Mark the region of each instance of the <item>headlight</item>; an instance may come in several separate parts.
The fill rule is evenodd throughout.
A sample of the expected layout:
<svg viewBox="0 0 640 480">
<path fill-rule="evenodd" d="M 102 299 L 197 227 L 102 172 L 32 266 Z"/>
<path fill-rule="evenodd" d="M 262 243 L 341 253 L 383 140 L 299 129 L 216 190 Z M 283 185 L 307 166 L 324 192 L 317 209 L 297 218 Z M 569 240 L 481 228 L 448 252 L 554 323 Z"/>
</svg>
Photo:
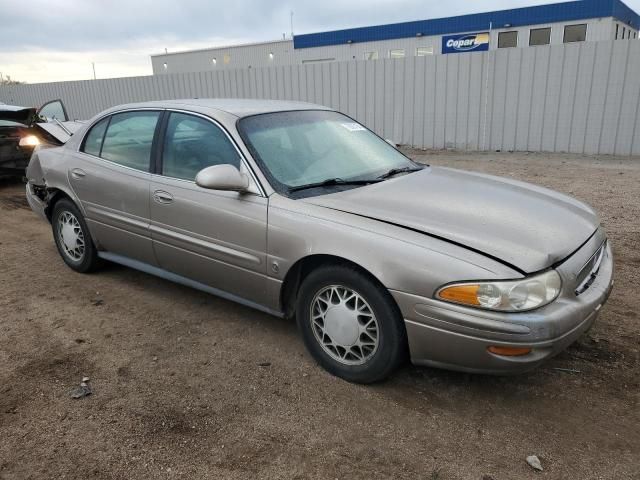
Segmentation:
<svg viewBox="0 0 640 480">
<path fill-rule="evenodd" d="M 507 281 L 475 282 L 468 282 L 448 285 L 440 288 L 436 294 L 438 299 L 453 303 L 491 310 L 510 312 L 532 310 L 546 305 L 554 300 L 560 292 L 561 286 L 561 278 L 554 269 L 541 274 L 520 280 Z"/>
<path fill-rule="evenodd" d="M 22 147 L 35 147 L 39 145 L 40 143 L 39 138 L 34 135 L 27 135 L 29 136 L 22 137 L 19 142 L 19 146 Z"/>
</svg>

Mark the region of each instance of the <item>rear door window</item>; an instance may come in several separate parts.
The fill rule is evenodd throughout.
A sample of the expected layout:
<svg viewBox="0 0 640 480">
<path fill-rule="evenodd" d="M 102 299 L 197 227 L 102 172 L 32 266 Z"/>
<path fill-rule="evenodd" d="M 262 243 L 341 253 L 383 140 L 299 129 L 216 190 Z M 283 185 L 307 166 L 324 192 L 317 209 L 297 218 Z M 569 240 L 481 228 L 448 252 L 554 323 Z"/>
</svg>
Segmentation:
<svg viewBox="0 0 640 480">
<path fill-rule="evenodd" d="M 150 160 L 154 135 L 160 112 L 148 111 L 118 113 L 112 116 L 105 135 L 100 156 L 105 159 L 123 166 L 146 172 L 150 171 Z"/>
<path fill-rule="evenodd" d="M 104 136 L 105 131 L 109 121 L 109 118 L 105 118 L 92 127 L 88 134 L 85 136 L 81 151 L 90 155 L 99 156 Z"/>
</svg>

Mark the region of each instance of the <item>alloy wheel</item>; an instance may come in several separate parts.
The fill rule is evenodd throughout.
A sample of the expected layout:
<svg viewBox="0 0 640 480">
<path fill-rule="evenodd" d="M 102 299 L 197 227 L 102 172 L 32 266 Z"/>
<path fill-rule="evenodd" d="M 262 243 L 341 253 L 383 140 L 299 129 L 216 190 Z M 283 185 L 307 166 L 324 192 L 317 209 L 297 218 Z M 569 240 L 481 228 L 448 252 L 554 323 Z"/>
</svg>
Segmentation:
<svg viewBox="0 0 640 480">
<path fill-rule="evenodd" d="M 83 230 L 77 218 L 70 211 L 64 211 L 58 216 L 57 228 L 59 243 L 63 251 L 67 257 L 75 262 L 81 262 L 85 253 L 85 239 Z"/>
<path fill-rule="evenodd" d="M 348 365 L 362 365 L 372 358 L 378 349 L 379 341 L 379 328 L 377 319 L 371 307 L 363 297 L 352 289 L 339 285 L 334 285 L 323 288 L 316 294 L 311 304 L 310 317 L 311 326 L 316 339 L 326 353 L 332 358 L 340 363 Z"/>
</svg>

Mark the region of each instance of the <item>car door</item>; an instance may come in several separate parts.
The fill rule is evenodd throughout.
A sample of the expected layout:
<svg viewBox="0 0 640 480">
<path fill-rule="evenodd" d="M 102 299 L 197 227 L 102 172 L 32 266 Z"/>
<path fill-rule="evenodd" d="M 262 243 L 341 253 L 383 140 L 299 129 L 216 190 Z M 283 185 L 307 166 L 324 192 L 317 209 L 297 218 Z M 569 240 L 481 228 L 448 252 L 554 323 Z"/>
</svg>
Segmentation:
<svg viewBox="0 0 640 480">
<path fill-rule="evenodd" d="M 86 134 L 78 151 L 71 156 L 68 174 L 70 183 L 81 203 L 92 235 L 101 250 L 156 266 L 156 260 L 149 232 L 149 199 L 151 154 L 161 111 L 141 110 L 117 113 L 100 120 Z"/>
<path fill-rule="evenodd" d="M 58 99 L 56 100 L 52 100 L 41 106 L 37 113 L 48 121 L 52 121 L 56 120 L 60 122 L 65 122 L 69 120 L 67 112 L 62 100 Z"/>
<path fill-rule="evenodd" d="M 230 164 L 242 170 L 247 168 L 238 150 L 226 132 L 216 123 L 207 117 L 179 112 L 170 112 L 165 119 L 164 135 L 159 155 L 158 171 L 152 178 L 150 195 L 151 215 L 150 229 L 158 262 L 163 269 L 254 303 L 263 304 L 266 297 L 266 240 L 268 199 L 262 195 L 255 180 L 251 180 L 255 193 L 244 193 L 210 190 L 199 187 L 194 180 L 199 171 L 211 165 Z"/>
</svg>

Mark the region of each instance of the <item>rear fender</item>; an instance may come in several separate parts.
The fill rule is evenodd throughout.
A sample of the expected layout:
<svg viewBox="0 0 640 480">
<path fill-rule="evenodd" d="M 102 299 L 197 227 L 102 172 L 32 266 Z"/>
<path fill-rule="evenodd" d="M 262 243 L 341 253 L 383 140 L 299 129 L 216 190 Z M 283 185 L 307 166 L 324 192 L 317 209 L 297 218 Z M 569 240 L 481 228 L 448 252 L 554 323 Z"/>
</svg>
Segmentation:
<svg viewBox="0 0 640 480">
<path fill-rule="evenodd" d="M 32 155 L 26 170 L 26 177 L 29 183 L 39 186 L 45 186 L 46 184 L 38 152 L 40 147 L 36 147 Z"/>
<path fill-rule="evenodd" d="M 32 191 L 43 203 L 46 216 L 50 219 L 53 206 L 58 199 L 62 197 L 67 197 L 74 202 L 84 215 L 85 213 L 81 203 L 76 196 L 68 182 L 67 176 L 55 169 L 48 169 L 51 162 L 60 161 L 61 150 L 57 148 L 49 148 L 37 147 L 32 156 L 26 171 L 26 177 Z"/>
</svg>

